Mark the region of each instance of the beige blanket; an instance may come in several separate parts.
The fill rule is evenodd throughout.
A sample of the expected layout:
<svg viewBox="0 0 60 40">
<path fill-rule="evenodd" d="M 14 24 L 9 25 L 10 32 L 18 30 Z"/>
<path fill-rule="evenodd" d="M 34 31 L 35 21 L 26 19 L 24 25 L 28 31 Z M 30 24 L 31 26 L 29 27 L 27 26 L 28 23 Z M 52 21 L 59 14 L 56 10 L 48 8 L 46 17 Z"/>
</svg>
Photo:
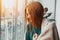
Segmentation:
<svg viewBox="0 0 60 40">
<path fill-rule="evenodd" d="M 47 19 L 43 20 L 42 24 L 41 33 L 38 37 L 37 34 L 34 34 L 33 36 L 33 40 L 59 40 L 59 38 L 56 26 L 55 22 L 53 20 L 52 22 L 48 21 L 46 20 Z M 36 36 L 36 37 L 35 38 L 35 36 Z"/>
</svg>

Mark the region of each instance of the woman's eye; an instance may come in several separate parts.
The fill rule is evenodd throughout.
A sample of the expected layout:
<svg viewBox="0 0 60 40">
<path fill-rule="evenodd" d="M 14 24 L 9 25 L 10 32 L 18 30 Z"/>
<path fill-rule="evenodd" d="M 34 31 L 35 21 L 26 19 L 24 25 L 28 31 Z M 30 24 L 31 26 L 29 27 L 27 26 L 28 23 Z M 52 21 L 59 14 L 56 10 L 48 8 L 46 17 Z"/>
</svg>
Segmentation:
<svg viewBox="0 0 60 40">
<path fill-rule="evenodd" d="M 28 19 L 30 16 L 31 15 L 28 15 Z"/>
</svg>

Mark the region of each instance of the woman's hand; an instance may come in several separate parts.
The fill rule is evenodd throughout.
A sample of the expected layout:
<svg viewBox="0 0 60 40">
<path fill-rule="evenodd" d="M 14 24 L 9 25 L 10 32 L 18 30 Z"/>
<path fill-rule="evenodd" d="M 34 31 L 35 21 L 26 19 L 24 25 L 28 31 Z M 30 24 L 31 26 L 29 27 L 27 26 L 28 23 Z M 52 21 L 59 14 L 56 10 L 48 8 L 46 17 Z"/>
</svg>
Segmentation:
<svg viewBox="0 0 60 40">
<path fill-rule="evenodd" d="M 37 40 L 38 36 L 36 33 L 33 35 L 33 40 Z"/>
</svg>

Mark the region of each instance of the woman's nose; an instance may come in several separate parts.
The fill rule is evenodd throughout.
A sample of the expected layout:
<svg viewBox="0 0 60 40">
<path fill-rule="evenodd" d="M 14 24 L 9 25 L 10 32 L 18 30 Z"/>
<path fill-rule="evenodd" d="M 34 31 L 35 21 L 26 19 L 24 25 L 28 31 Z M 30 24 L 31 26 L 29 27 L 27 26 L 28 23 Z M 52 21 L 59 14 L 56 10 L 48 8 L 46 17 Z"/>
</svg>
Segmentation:
<svg viewBox="0 0 60 40">
<path fill-rule="evenodd" d="M 28 15 L 27 18 L 30 18 L 30 15 Z"/>
</svg>

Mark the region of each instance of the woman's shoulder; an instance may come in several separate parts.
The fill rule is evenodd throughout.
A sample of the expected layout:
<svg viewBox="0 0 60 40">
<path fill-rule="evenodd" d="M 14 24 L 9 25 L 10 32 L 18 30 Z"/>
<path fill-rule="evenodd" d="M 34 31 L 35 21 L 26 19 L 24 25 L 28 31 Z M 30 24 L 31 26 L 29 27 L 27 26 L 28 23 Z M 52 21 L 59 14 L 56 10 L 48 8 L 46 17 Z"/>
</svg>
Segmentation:
<svg viewBox="0 0 60 40">
<path fill-rule="evenodd" d="M 42 25 L 46 24 L 45 25 L 55 24 L 55 20 L 53 19 L 43 19 L 42 24 Z"/>
<path fill-rule="evenodd" d="M 42 31 L 37 40 L 44 40 L 45 39 L 45 40 L 49 40 L 50 37 L 50 40 L 56 39 L 55 40 L 58 40 L 59 38 L 58 38 L 57 28 L 56 28 L 56 24 L 55 21 L 46 20 L 47 23 L 48 24 L 44 25 L 45 23 L 43 22 L 44 24 L 42 24 L 43 26 L 42 26 L 42 30 L 41 30 Z M 54 38 L 53 38 L 53 35 L 54 35 Z M 55 33 L 53 34 L 53 33 Z M 57 37 L 56 37 L 57 36 Z"/>
<path fill-rule="evenodd" d="M 55 21 L 51 21 L 46 19 L 44 19 L 42 23 L 42 28 L 41 26 L 42 32 L 53 28 L 55 24 Z"/>
</svg>

